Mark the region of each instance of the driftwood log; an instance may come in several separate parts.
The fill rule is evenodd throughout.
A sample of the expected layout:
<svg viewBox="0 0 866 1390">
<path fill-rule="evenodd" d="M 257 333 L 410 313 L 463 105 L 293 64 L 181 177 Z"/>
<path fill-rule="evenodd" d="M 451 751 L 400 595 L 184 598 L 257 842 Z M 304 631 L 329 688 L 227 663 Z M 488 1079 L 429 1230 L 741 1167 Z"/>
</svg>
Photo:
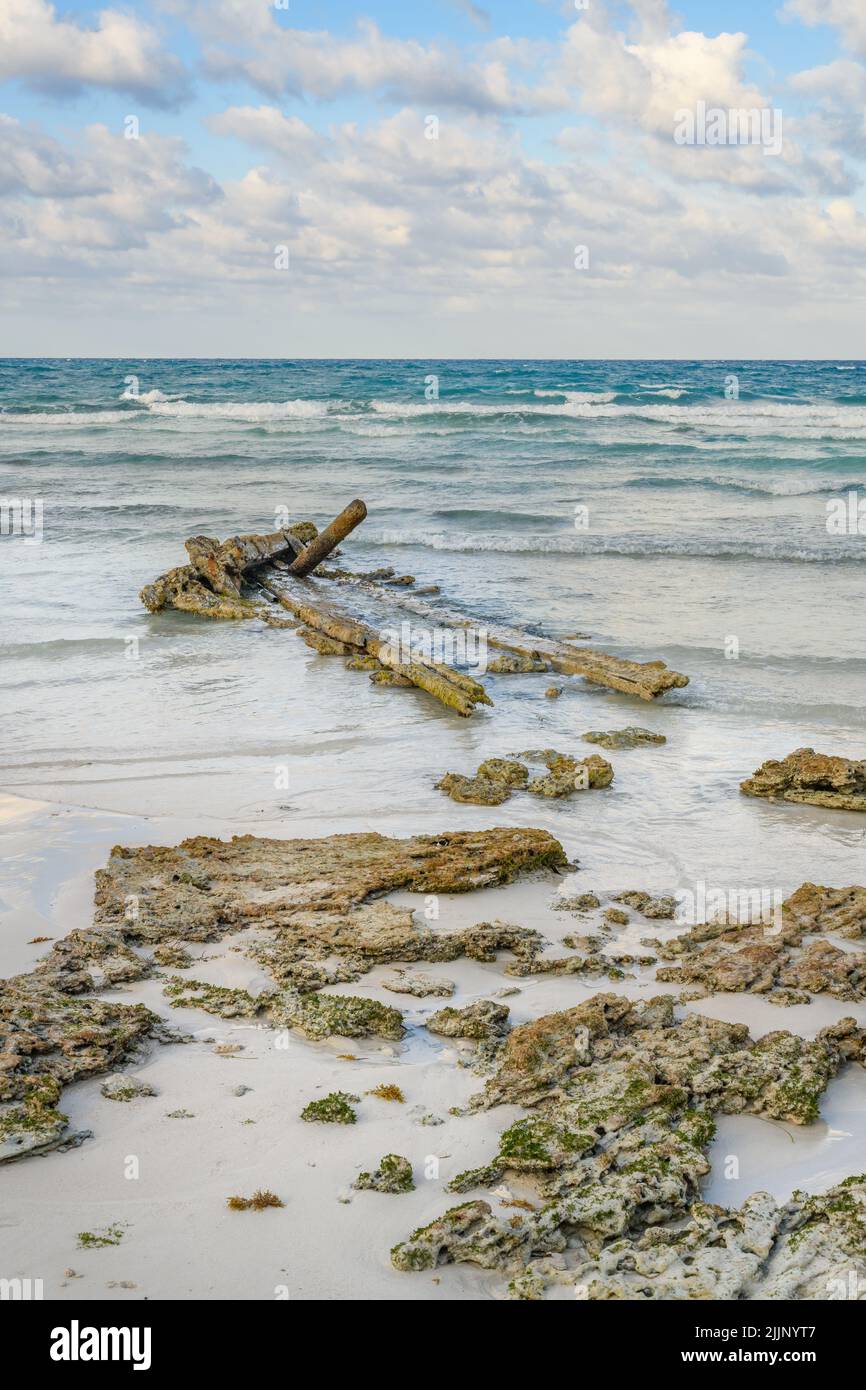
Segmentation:
<svg viewBox="0 0 866 1390">
<path fill-rule="evenodd" d="M 307 545 L 289 566 L 289 572 L 298 577 L 302 577 L 311 573 L 334 549 L 340 542 L 367 517 L 367 509 L 365 503 L 359 499 L 355 499 L 340 514 L 337 518 Z"/>
<path fill-rule="evenodd" d="M 489 670 L 550 671 L 583 676 L 588 681 L 647 700 L 688 684 L 688 676 L 668 669 L 663 661 L 637 662 L 564 641 L 540 638 L 500 625 L 488 625 L 428 604 L 391 586 L 412 584 L 411 575 L 395 580 L 390 569 L 360 575 L 347 570 L 324 570 L 321 563 L 366 516 L 366 505 L 357 498 L 320 534 L 312 522 L 302 522 L 267 535 L 240 535 L 221 542 L 206 536 L 194 536 L 185 542 L 189 563 L 170 571 L 141 590 L 141 600 L 151 613 L 173 608 L 219 619 L 262 618 L 276 626 L 296 626 L 301 637 L 318 652 L 348 656 L 352 668 L 371 671 L 373 680 L 421 688 L 458 713 L 468 717 L 478 704 L 493 704 L 482 685 L 473 677 L 415 651 L 398 650 L 372 626 L 330 601 L 323 601 L 320 580 L 382 595 L 387 592 L 389 605 L 422 615 L 439 626 L 477 630 L 489 646 L 508 655 Z M 273 617 L 273 601 L 293 616 L 295 623 Z"/>
</svg>

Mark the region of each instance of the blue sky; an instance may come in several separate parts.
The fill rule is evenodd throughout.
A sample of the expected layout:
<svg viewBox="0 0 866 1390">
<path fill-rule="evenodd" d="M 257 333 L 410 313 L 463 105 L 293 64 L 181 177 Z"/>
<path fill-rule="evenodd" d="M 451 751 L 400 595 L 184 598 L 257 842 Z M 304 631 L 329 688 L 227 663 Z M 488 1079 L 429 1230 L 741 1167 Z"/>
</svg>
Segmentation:
<svg viewBox="0 0 866 1390">
<path fill-rule="evenodd" d="M 866 150 L 866 8 L 861 0 L 787 0 L 781 5 L 634 0 L 630 3 L 448 0 L 417 7 L 381 0 L 363 6 L 290 0 L 287 10 L 265 0 L 158 0 L 94 7 L 79 0 L 0 0 L 0 231 L 0 281 L 12 352 L 276 354 L 287 335 L 314 355 L 590 355 L 702 356 L 859 354 L 866 239 L 862 174 Z M 778 150 L 725 138 L 720 148 L 680 147 L 674 138 L 676 114 L 704 103 L 717 110 L 780 111 Z M 274 254 L 285 245 L 288 269 L 277 279 Z M 589 247 L 588 264 L 576 273 L 576 245 Z M 139 139 L 124 139 L 124 120 L 139 121 Z M 439 123 L 434 141 L 424 125 L 430 115 Z"/>
</svg>

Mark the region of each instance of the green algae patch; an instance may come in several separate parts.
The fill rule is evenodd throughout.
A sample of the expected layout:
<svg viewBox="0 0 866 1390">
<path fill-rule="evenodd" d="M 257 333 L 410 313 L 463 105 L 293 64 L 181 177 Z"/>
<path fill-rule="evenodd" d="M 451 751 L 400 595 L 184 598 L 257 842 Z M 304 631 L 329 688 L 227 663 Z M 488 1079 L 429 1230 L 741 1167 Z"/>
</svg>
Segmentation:
<svg viewBox="0 0 866 1390">
<path fill-rule="evenodd" d="M 352 1105 L 360 1102 L 360 1096 L 339 1091 L 331 1093 L 325 1097 L 310 1102 L 301 1113 L 301 1119 L 308 1122 L 355 1124 L 358 1117 Z"/>
</svg>

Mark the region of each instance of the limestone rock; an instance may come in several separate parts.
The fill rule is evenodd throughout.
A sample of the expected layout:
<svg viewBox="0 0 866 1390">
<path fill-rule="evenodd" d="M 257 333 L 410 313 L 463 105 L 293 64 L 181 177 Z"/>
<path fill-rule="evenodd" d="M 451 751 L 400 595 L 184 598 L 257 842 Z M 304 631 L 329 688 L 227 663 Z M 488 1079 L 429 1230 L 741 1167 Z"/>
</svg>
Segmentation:
<svg viewBox="0 0 866 1390">
<path fill-rule="evenodd" d="M 665 736 L 637 726 L 629 726 L 624 729 L 604 731 L 590 731 L 582 735 L 584 740 L 612 749 L 628 749 L 644 745 L 654 745 L 665 744 L 667 741 Z"/>
<path fill-rule="evenodd" d="M 540 1202 L 519 1215 L 498 1216 L 487 1202 L 472 1200 L 426 1225 L 391 1252 L 397 1269 L 430 1269 L 445 1261 L 468 1261 L 511 1274 L 514 1297 L 541 1297 L 548 1280 L 573 1285 L 587 1298 L 826 1297 L 819 1284 L 853 1259 L 866 1261 L 864 1179 L 853 1179 L 825 1199 L 797 1197 L 780 1211 L 766 1194 L 754 1194 L 739 1211 L 728 1212 L 700 1201 L 700 1183 L 710 1169 L 705 1151 L 714 1134 L 714 1114 L 749 1112 L 809 1125 L 817 1117 L 819 1096 L 844 1061 L 864 1058 L 866 1033 L 850 1018 L 822 1031 L 811 1041 L 781 1031 L 753 1042 L 746 1027 L 692 1014 L 678 1021 L 670 995 L 635 1004 L 610 993 L 514 1029 L 499 1050 L 496 1069 L 473 1108 L 519 1104 L 531 1112 L 506 1128 L 489 1163 L 454 1178 L 451 1190 L 491 1187 L 512 1172 L 536 1183 Z"/>
<path fill-rule="evenodd" d="M 427 1019 L 426 1025 L 429 1031 L 443 1036 L 476 1039 L 485 1039 L 504 1036 L 509 1030 L 509 1007 L 487 1000 L 479 1000 L 459 1010 L 449 1006 L 436 1012 Z"/>
<path fill-rule="evenodd" d="M 795 750 L 781 761 L 771 760 L 764 763 L 752 776 L 741 783 L 741 790 L 747 794 L 768 799 L 808 803 L 831 809 L 866 811 L 866 760 L 857 760 L 817 753 L 811 747 Z"/>
<path fill-rule="evenodd" d="M 631 890 L 615 895 L 614 901 L 622 903 L 641 913 L 645 917 L 652 919 L 673 919 L 676 912 L 676 900 L 672 897 L 655 897 L 641 890 Z"/>
<path fill-rule="evenodd" d="M 361 1172 L 353 1185 L 357 1190 L 370 1190 L 393 1194 L 401 1194 L 415 1189 L 411 1162 L 405 1157 L 394 1154 L 386 1154 L 380 1161 L 378 1168 L 373 1172 Z"/>
<path fill-rule="evenodd" d="M 381 983 L 382 987 L 390 992 L 407 994 L 419 998 L 431 996 L 450 997 L 454 992 L 456 987 L 454 982 L 446 979 L 435 978 L 419 972 L 414 974 L 401 974 L 383 979 Z"/>
<path fill-rule="evenodd" d="M 499 805 L 509 798 L 511 790 L 507 783 L 476 777 L 469 778 L 459 774 L 448 772 L 434 785 L 457 802 L 484 805 Z"/>
<path fill-rule="evenodd" d="M 101 1085 L 101 1093 L 105 1098 L 120 1102 L 127 1102 L 140 1097 L 151 1097 L 159 1094 L 150 1084 L 129 1073 L 115 1073 L 108 1077 Z"/>
</svg>

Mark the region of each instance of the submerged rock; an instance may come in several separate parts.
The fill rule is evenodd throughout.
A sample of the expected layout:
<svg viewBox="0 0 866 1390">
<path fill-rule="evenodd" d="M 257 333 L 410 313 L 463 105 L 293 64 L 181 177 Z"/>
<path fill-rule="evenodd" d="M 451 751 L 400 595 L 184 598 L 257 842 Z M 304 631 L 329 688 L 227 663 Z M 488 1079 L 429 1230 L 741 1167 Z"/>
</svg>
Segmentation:
<svg viewBox="0 0 866 1390">
<path fill-rule="evenodd" d="M 550 798 L 569 796 L 575 792 L 595 788 L 604 788 L 610 785 L 614 776 L 613 766 L 599 755 L 594 754 L 579 760 L 551 749 L 535 754 L 536 760 L 543 762 L 549 769 L 548 775 L 536 777 L 528 783 L 527 790 L 532 794 Z M 522 756 L 531 757 L 531 753 Z"/>
<path fill-rule="evenodd" d="M 499 805 L 509 798 L 512 790 L 507 783 L 494 781 L 479 777 L 470 778 L 456 773 L 447 773 L 434 785 L 457 802 L 484 805 Z"/>
<path fill-rule="evenodd" d="M 817 753 L 812 748 L 800 748 L 781 761 L 768 760 L 752 776 L 739 785 L 745 794 L 768 799 L 807 803 L 830 809 L 866 811 L 866 760 L 857 760 Z"/>
<path fill-rule="evenodd" d="M 488 672 L 503 674 L 544 672 L 551 669 L 549 663 L 536 654 L 512 652 L 505 652 L 488 663 L 487 668 Z"/>
<path fill-rule="evenodd" d="M 386 1154 L 380 1161 L 378 1168 L 373 1172 L 361 1172 L 352 1186 L 359 1190 L 371 1190 L 385 1193 L 398 1194 L 411 1191 L 415 1188 L 411 1162 L 406 1158 L 396 1154 Z"/>
<path fill-rule="evenodd" d="M 673 919 L 676 912 L 676 900 L 672 897 L 655 897 L 642 890 L 629 890 L 614 896 L 614 901 L 625 904 L 637 911 L 646 918 L 655 919 Z"/>
<path fill-rule="evenodd" d="M 583 740 L 612 749 L 628 749 L 644 745 L 658 745 L 668 742 L 665 736 L 637 726 L 629 726 L 623 729 L 604 731 L 590 731 L 582 735 Z"/>
</svg>

